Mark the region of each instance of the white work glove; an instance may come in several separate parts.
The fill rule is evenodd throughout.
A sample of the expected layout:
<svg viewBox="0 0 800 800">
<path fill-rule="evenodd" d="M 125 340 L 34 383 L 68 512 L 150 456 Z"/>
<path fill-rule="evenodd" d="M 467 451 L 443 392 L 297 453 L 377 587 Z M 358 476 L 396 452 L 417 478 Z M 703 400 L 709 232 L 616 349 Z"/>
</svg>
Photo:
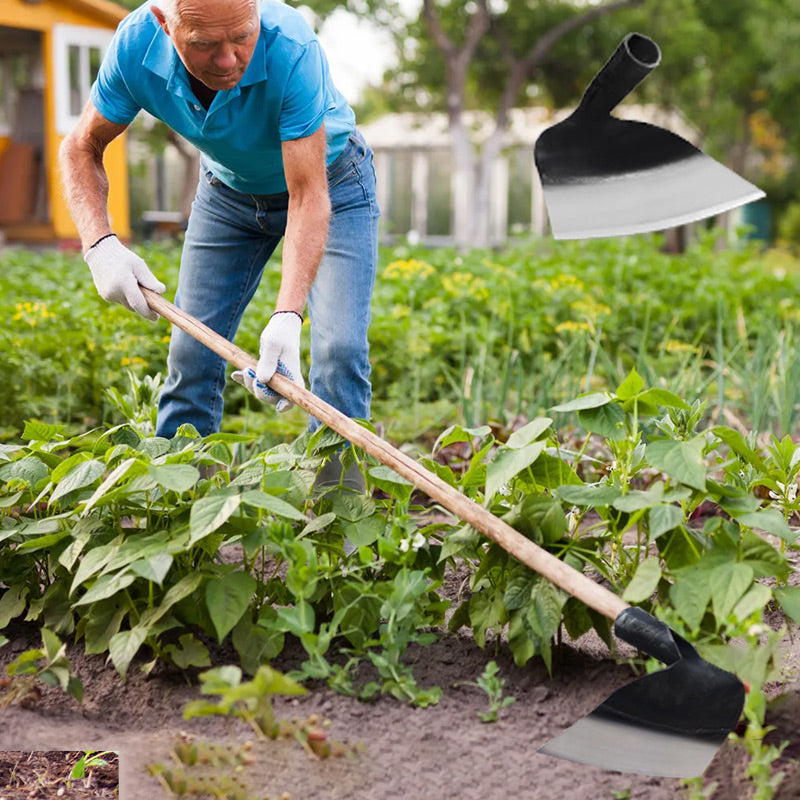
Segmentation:
<svg viewBox="0 0 800 800">
<path fill-rule="evenodd" d="M 300 334 L 302 323 L 302 317 L 294 311 L 278 311 L 273 314 L 260 336 L 259 360 L 256 369 L 238 370 L 232 373 L 231 378 L 244 387 L 262 402 L 274 404 L 278 412 L 285 412 L 292 408 L 294 404 L 268 387 L 267 383 L 277 372 L 305 389 L 305 383 L 301 372 L 300 355 Z"/>
<path fill-rule="evenodd" d="M 102 298 L 110 302 L 118 303 L 152 321 L 158 320 L 158 314 L 150 308 L 139 288 L 139 284 L 160 294 L 165 291 L 166 286 L 156 278 L 147 266 L 144 260 L 123 245 L 114 234 L 101 239 L 86 252 L 84 258 L 90 269 L 98 292 Z"/>
</svg>

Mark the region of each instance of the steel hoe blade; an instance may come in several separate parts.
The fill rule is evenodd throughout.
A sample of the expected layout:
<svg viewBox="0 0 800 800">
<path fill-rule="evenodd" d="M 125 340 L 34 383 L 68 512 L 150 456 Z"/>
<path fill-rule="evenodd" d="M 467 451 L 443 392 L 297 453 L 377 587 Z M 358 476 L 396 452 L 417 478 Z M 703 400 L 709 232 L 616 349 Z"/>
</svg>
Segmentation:
<svg viewBox="0 0 800 800">
<path fill-rule="evenodd" d="M 660 49 L 652 40 L 641 34 L 629 33 L 586 90 L 578 107 L 568 118 L 544 131 L 535 142 L 534 155 L 542 184 L 553 236 L 557 239 L 593 238 L 655 231 L 702 219 L 764 197 L 764 192 L 671 131 L 646 123 L 610 117 L 611 110 L 660 62 Z"/>
<path fill-rule="evenodd" d="M 540 748 L 542 753 L 615 771 L 670 777 L 689 778 L 701 775 L 729 734 L 738 723 L 744 703 L 744 685 L 736 676 L 709 663 L 700 657 L 692 646 L 663 623 L 638 608 L 627 608 L 615 621 L 614 631 L 617 637 L 667 664 L 666 669 L 645 676 L 614 692 L 595 710 Z"/>
</svg>

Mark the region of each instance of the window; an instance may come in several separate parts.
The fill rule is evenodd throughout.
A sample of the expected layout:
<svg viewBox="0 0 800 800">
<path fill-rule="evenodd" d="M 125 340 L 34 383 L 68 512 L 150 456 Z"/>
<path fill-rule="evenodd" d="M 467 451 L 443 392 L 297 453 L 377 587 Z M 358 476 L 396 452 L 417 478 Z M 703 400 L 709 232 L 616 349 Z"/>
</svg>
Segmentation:
<svg viewBox="0 0 800 800">
<path fill-rule="evenodd" d="M 82 110 L 89 97 L 91 87 L 98 74 L 101 61 L 113 34 L 109 31 L 90 27 L 68 25 L 55 25 L 53 32 L 53 62 L 55 66 L 56 131 L 63 136 L 75 125 Z"/>
</svg>

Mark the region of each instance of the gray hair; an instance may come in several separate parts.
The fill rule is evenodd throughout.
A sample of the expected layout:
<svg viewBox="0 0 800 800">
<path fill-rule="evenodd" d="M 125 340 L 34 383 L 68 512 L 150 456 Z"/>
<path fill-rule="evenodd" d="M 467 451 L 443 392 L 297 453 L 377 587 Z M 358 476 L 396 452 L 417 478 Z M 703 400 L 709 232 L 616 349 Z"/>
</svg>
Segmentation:
<svg viewBox="0 0 800 800">
<path fill-rule="evenodd" d="M 180 24 L 180 14 L 178 8 L 178 0 L 157 0 L 153 5 L 160 9 L 168 23 L 172 27 L 178 27 Z"/>
<path fill-rule="evenodd" d="M 181 23 L 181 18 L 179 8 L 179 0 L 157 0 L 152 4 L 161 10 L 169 25 L 174 28 L 179 27 Z M 253 4 L 257 9 L 260 4 L 260 0 L 253 0 Z"/>
</svg>

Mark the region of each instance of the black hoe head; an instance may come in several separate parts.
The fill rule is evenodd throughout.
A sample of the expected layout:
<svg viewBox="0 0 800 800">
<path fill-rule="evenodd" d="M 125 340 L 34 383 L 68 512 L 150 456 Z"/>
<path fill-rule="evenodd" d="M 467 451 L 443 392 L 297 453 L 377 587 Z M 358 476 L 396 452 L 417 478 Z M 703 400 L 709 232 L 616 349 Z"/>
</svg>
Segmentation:
<svg viewBox="0 0 800 800">
<path fill-rule="evenodd" d="M 617 119 L 609 113 L 660 61 L 660 51 L 655 42 L 639 33 L 628 34 L 588 87 L 578 107 L 568 118 L 544 131 L 535 142 L 534 155 L 544 193 L 553 236 L 557 239 L 577 239 L 624 235 L 660 230 L 708 217 L 764 197 L 764 192 L 671 131 L 643 122 Z"/>
<path fill-rule="evenodd" d="M 736 676 L 705 661 L 692 646 L 663 623 L 638 608 L 628 608 L 615 619 L 615 635 L 668 665 L 666 669 L 643 677 L 611 694 L 598 708 L 540 748 L 542 753 L 615 771 L 670 777 L 689 778 L 701 775 L 740 719 L 745 699 L 744 685 Z"/>
</svg>

